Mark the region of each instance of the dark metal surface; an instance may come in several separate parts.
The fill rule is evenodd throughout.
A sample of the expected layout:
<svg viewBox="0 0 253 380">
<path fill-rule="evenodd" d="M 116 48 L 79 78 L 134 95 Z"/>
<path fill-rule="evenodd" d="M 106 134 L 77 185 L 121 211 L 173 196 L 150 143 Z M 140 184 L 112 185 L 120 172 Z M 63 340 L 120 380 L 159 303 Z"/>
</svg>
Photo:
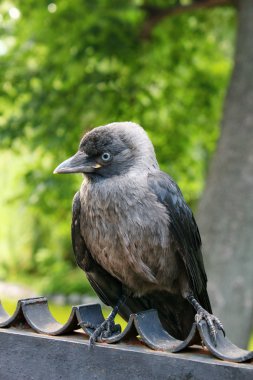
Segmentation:
<svg viewBox="0 0 253 380">
<path fill-rule="evenodd" d="M 89 349 L 87 336 L 82 333 L 77 333 L 67 336 L 47 336 L 24 330 L 10 328 L 0 330 L 0 380 L 42 380 L 46 379 L 55 380 L 61 379 L 74 380 L 82 380 L 86 379 L 93 380 L 123 380 L 127 379 L 136 380 L 187 380 L 191 379 L 198 380 L 211 380 L 215 379 L 230 380 L 250 380 L 253 376 L 253 364 L 230 363 L 213 358 L 206 351 L 190 347 L 187 352 L 177 353 L 159 352 L 153 351 L 140 344 L 136 345 L 123 343 L 115 344 L 98 343 L 93 348 Z"/>
<path fill-rule="evenodd" d="M 147 310 L 149 311 L 142 312 L 135 315 L 134 318 L 136 328 L 141 338 L 147 345 L 153 349 L 158 350 L 162 350 L 172 352 L 179 352 L 183 350 L 192 344 L 194 339 L 197 332 L 196 328 L 196 324 L 194 323 L 190 332 L 188 336 L 184 341 L 178 340 L 173 337 L 166 332 L 163 328 L 160 321 L 156 310 Z"/>
<path fill-rule="evenodd" d="M 22 327 L 31 328 L 39 333 L 43 333 L 53 335 L 60 335 L 66 333 L 71 332 L 79 328 L 77 319 L 76 314 L 76 306 L 72 307 L 72 310 L 69 318 L 67 322 L 63 325 L 56 321 L 50 312 L 48 306 L 48 300 L 44 297 L 37 297 L 39 298 L 23 299 L 18 301 L 16 309 L 12 316 L 9 316 L 0 304 L 0 327 Z"/>
<path fill-rule="evenodd" d="M 144 343 L 153 350 L 157 350 L 171 352 L 179 352 L 184 350 L 195 342 L 199 333 L 204 346 L 216 357 L 225 360 L 237 362 L 243 362 L 253 359 L 253 351 L 247 351 L 239 348 L 232 343 L 225 337 L 221 331 L 218 332 L 216 346 L 210 336 L 206 322 L 203 320 L 198 323 L 194 323 L 188 337 L 183 341 L 175 339 L 164 330 L 158 317 L 156 310 L 150 310 L 131 315 L 127 325 L 123 332 L 116 333 L 109 338 L 99 340 L 108 343 L 114 343 L 126 341 L 134 338 L 136 343 L 138 336 L 140 341 Z M 104 317 L 102 313 L 101 306 L 97 304 L 73 306 L 68 320 L 64 325 L 57 322 L 49 311 L 47 299 L 43 297 L 19 300 L 15 311 L 13 315 L 9 316 L 0 304 L 0 328 L 18 327 L 24 329 L 30 328 L 39 333 L 51 335 L 59 335 L 71 333 L 81 328 L 88 337 L 94 332 L 94 327 L 98 326 L 104 321 Z"/>
<path fill-rule="evenodd" d="M 215 346 L 210 338 L 209 332 L 208 331 L 207 324 L 202 321 L 198 325 L 198 329 L 203 341 L 205 345 L 212 354 L 216 357 L 225 360 L 236 362 L 244 362 L 253 359 L 253 351 L 248 351 L 240 348 L 231 342 L 228 338 L 224 337 L 223 333 L 219 330 L 217 334 L 217 345 Z"/>
</svg>

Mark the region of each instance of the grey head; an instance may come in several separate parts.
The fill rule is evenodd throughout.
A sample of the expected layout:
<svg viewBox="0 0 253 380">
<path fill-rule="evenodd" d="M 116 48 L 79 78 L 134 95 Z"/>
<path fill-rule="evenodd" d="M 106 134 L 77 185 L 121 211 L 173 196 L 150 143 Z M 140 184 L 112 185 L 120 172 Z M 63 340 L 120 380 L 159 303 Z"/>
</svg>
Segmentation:
<svg viewBox="0 0 253 380">
<path fill-rule="evenodd" d="M 158 164 L 156 158 L 153 146 L 144 129 L 140 126 L 131 122 L 117 122 L 95 128 L 84 135 L 80 143 L 79 148 L 76 154 L 63 162 L 54 171 L 54 173 L 64 174 L 73 173 L 82 173 L 91 178 L 106 178 L 127 173 L 134 171 L 136 173 L 158 168 Z"/>
</svg>

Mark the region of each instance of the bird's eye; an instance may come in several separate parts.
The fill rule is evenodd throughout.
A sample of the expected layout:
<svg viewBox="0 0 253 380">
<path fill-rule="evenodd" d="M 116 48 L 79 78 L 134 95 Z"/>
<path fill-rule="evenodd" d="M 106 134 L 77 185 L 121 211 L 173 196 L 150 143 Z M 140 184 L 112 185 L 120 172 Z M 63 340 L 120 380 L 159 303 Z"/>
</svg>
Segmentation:
<svg viewBox="0 0 253 380">
<path fill-rule="evenodd" d="M 101 155 L 101 159 L 105 162 L 106 162 L 110 161 L 111 157 L 111 154 L 109 152 L 105 152 Z"/>
</svg>

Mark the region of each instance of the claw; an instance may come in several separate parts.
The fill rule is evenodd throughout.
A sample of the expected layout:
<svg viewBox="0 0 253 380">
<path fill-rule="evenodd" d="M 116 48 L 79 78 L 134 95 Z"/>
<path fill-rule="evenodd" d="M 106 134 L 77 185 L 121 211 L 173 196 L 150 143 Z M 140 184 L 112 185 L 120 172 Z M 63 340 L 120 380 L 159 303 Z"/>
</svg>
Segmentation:
<svg viewBox="0 0 253 380">
<path fill-rule="evenodd" d="M 198 312 L 195 316 L 195 320 L 198 324 L 203 318 L 206 321 L 211 337 L 214 342 L 215 346 L 217 345 L 216 339 L 217 337 L 217 331 L 218 329 L 222 331 L 225 337 L 225 332 L 222 324 L 218 318 L 211 314 L 202 307 L 192 294 L 187 295 L 187 299 L 195 309 Z"/>
<path fill-rule="evenodd" d="M 220 328 L 220 329 L 222 332 L 225 338 L 226 334 L 225 331 L 223 327 Z"/>
<path fill-rule="evenodd" d="M 196 323 L 199 323 L 203 317 L 201 313 L 197 313 L 195 316 L 195 319 Z"/>
<path fill-rule="evenodd" d="M 90 349 L 94 345 L 98 338 L 103 339 L 101 338 L 106 338 L 110 337 L 113 333 L 117 333 L 121 332 L 121 329 L 119 325 L 115 325 L 114 320 L 116 315 L 117 315 L 119 308 L 122 303 L 124 303 L 127 298 L 127 296 L 123 294 L 118 301 L 117 305 L 114 308 L 109 315 L 107 319 L 102 322 L 101 325 L 97 326 L 94 331 L 89 340 L 89 347 Z"/>
<path fill-rule="evenodd" d="M 89 346 L 90 348 L 93 347 L 98 338 L 106 338 L 110 337 L 113 333 L 118 333 L 120 329 L 118 325 L 115 325 L 114 321 L 113 321 L 108 318 L 100 325 L 96 327 L 95 331 L 93 333 L 90 337 L 89 342 Z"/>
<path fill-rule="evenodd" d="M 218 329 L 222 331 L 225 338 L 225 331 L 223 326 L 219 319 L 216 317 L 214 317 L 214 321 L 216 324 L 218 328 Z"/>
<path fill-rule="evenodd" d="M 217 344 L 217 329 L 221 330 L 225 337 L 225 332 L 222 324 L 217 317 L 216 317 L 209 313 L 205 310 L 201 308 L 199 308 L 197 313 L 195 316 L 195 320 L 198 324 L 203 318 L 205 320 L 208 326 L 212 340 L 216 347 Z"/>
<path fill-rule="evenodd" d="M 204 316 L 204 318 L 207 322 L 208 326 L 210 330 L 210 333 L 213 339 L 215 344 L 216 344 L 216 330 L 214 325 L 213 322 L 212 317 L 211 319 L 210 315 L 206 315 L 208 316 Z"/>
<path fill-rule="evenodd" d="M 93 334 L 92 334 L 89 339 L 89 343 L 88 348 L 90 350 L 94 347 L 95 343 L 96 340 L 94 339 Z"/>
</svg>

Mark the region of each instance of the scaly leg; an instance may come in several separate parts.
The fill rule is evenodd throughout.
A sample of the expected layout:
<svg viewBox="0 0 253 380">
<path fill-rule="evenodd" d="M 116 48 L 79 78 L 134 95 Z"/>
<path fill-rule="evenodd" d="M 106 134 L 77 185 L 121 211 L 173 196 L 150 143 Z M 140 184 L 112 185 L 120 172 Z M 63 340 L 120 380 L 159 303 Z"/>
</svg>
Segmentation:
<svg viewBox="0 0 253 380">
<path fill-rule="evenodd" d="M 89 344 L 91 348 L 100 336 L 106 338 L 111 336 L 114 332 L 118 332 L 114 322 L 115 316 L 117 315 L 120 305 L 125 302 L 125 301 L 127 297 L 125 295 L 121 296 L 117 304 L 113 309 L 109 315 L 101 325 L 97 326 L 95 330 L 91 336 L 90 335 Z"/>
<path fill-rule="evenodd" d="M 202 319 L 204 319 L 207 323 L 211 336 L 213 338 L 215 345 L 216 343 L 216 336 L 217 328 L 221 330 L 223 330 L 222 331 L 225 337 L 225 332 L 222 324 L 219 319 L 215 316 L 211 314 L 203 308 L 195 298 L 191 295 L 190 294 L 187 298 L 187 299 L 192 305 L 197 312 L 196 316 L 195 314 L 195 319 L 197 323 Z"/>
</svg>

